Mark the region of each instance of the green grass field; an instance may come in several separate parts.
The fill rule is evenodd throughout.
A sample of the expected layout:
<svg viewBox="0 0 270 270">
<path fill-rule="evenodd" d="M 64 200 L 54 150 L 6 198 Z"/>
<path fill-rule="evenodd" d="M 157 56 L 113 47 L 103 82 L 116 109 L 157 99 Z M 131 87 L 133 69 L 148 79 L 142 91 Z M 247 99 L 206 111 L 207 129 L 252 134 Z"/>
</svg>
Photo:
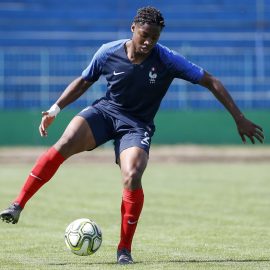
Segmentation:
<svg viewBox="0 0 270 270">
<path fill-rule="evenodd" d="M 136 264 L 128 266 L 120 266 L 115 263 L 115 254 L 119 236 L 121 188 L 118 166 L 106 164 L 74 164 L 70 162 L 63 165 L 51 182 L 45 186 L 28 204 L 22 214 L 20 222 L 16 225 L 0 223 L 0 269 L 42 269 L 46 270 L 61 269 L 151 269 L 155 270 L 164 269 L 246 269 L 270 269 L 270 194 L 269 165 L 265 163 L 248 164 L 240 163 L 233 164 L 225 163 L 202 163 L 188 164 L 150 163 L 144 177 L 145 205 L 133 244 L 133 256 Z M 94 220 L 101 226 L 103 233 L 103 242 L 99 251 L 92 256 L 82 257 L 74 255 L 66 248 L 63 237 L 66 226 L 73 220 L 82 217 L 88 217 Z M 0 190 L 0 208 L 5 208 L 18 192 L 32 165 L 2 164 L 0 172 L 1 185 Z"/>
</svg>

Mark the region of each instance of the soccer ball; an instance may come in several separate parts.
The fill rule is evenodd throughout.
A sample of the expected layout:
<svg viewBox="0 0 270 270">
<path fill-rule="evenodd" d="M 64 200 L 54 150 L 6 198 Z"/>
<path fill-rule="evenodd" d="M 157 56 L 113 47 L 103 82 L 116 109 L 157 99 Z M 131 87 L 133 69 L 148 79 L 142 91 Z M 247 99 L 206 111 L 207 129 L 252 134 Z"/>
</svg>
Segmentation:
<svg viewBox="0 0 270 270">
<path fill-rule="evenodd" d="M 93 221 L 89 219 L 85 218 L 81 218 L 73 221 L 67 227 L 65 233 L 65 242 L 68 248 L 73 253 L 77 255 L 84 256 L 90 255 L 96 252 L 100 248 L 102 241 L 102 233 L 98 225 Z"/>
</svg>

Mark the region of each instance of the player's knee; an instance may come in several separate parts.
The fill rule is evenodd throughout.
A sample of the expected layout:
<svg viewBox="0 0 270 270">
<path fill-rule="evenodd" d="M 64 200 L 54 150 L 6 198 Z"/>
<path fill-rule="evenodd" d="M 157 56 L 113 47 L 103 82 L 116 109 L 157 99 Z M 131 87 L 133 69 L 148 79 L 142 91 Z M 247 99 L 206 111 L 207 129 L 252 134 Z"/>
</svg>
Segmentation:
<svg viewBox="0 0 270 270">
<path fill-rule="evenodd" d="M 76 142 L 75 142 L 73 137 L 71 136 L 63 135 L 57 142 L 55 145 L 56 149 L 64 156 L 67 158 L 68 157 L 76 153 Z"/>
<path fill-rule="evenodd" d="M 123 172 L 123 176 L 122 180 L 124 188 L 131 189 L 135 189 L 141 186 L 141 180 L 143 171 L 137 168 L 133 168 L 129 170 Z"/>
</svg>

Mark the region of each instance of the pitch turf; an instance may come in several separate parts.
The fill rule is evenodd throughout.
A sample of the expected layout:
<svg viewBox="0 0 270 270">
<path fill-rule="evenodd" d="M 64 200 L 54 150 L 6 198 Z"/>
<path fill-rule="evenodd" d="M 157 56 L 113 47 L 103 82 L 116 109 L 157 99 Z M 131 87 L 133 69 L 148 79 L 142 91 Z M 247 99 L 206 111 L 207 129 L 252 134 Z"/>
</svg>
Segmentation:
<svg viewBox="0 0 270 270">
<path fill-rule="evenodd" d="M 16 225 L 0 223 L 0 269 L 36 269 L 52 270 L 57 269 L 151 269 L 155 270 L 164 269 L 206 269 L 270 269 L 270 220 L 269 201 L 270 195 L 269 164 L 264 163 L 250 164 L 211 164 L 207 163 L 197 164 L 150 164 L 144 176 L 145 204 L 134 242 L 133 255 L 136 264 L 124 267 L 115 264 L 116 246 L 118 241 L 120 221 L 120 201 L 121 195 L 120 174 L 117 166 L 105 164 L 76 164 L 68 163 L 63 165 L 52 181 L 44 187 L 30 202 L 22 213 L 20 222 Z M 101 226 L 103 233 L 103 245 L 97 253 L 88 257 L 80 257 L 72 254 L 66 249 L 63 237 L 66 227 L 73 219 L 87 217 L 94 219 Z M 5 208 L 18 192 L 32 165 L 2 165 L 0 172 L 1 185 L 0 192 L 0 208 Z"/>
</svg>

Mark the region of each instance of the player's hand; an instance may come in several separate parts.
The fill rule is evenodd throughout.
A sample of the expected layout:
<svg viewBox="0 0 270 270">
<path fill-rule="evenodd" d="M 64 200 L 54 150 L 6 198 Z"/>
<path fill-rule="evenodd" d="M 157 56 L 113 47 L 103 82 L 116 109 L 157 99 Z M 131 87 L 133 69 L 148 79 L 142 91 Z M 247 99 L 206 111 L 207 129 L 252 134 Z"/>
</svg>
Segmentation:
<svg viewBox="0 0 270 270">
<path fill-rule="evenodd" d="M 42 119 L 39 127 L 39 131 L 41 136 L 44 137 L 48 135 L 47 130 L 47 129 L 53 121 L 55 118 L 55 116 L 49 116 L 49 112 L 47 111 L 43 112 L 42 113 Z"/>
<path fill-rule="evenodd" d="M 264 137 L 263 131 L 262 127 L 259 126 L 253 123 L 244 117 L 241 118 L 241 119 L 236 122 L 239 134 L 243 142 L 246 143 L 246 139 L 245 136 L 249 138 L 252 143 L 255 144 L 255 138 L 261 143 L 263 143 Z"/>
</svg>

